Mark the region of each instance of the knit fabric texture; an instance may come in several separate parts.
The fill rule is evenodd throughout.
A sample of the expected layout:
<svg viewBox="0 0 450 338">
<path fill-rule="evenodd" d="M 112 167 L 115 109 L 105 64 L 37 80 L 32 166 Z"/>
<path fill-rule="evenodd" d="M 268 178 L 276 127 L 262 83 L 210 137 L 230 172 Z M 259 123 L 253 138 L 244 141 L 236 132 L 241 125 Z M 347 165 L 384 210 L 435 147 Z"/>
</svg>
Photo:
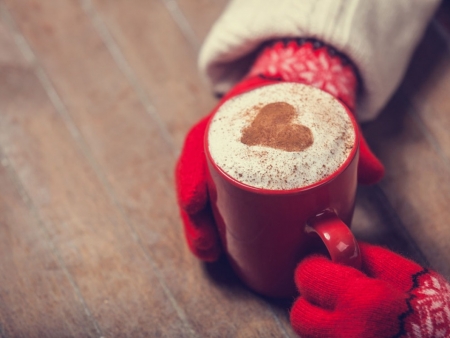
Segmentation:
<svg viewBox="0 0 450 338">
<path fill-rule="evenodd" d="M 357 337 L 394 337 L 441 338 L 450 337 L 450 286 L 442 276 L 381 247 L 360 243 L 363 265 L 362 272 L 349 267 L 333 263 L 327 258 L 318 256 L 308 257 L 297 267 L 295 276 L 300 295 L 290 313 L 292 326 L 301 337 L 344 337 L 348 338 Z"/>
<path fill-rule="evenodd" d="M 430 19 L 439 4 L 440 0 L 380 0 L 374 1 L 342 0 L 231 0 L 223 13 L 213 26 L 202 47 L 199 59 L 199 69 L 210 82 L 215 92 L 224 93 L 234 86 L 248 72 L 261 45 L 268 41 L 286 38 L 313 38 L 335 48 L 349 57 L 360 71 L 363 86 L 357 110 L 359 121 L 366 121 L 374 118 L 389 99 L 400 83 L 413 52 L 421 38 Z"/>
<path fill-rule="evenodd" d="M 333 48 L 313 39 L 285 39 L 267 43 L 257 57 L 247 76 L 251 77 L 258 76 L 283 81 L 299 82 L 319 88 L 327 92 L 343 102 L 355 114 L 356 98 L 360 83 L 357 70 L 351 61 L 343 54 L 338 52 Z M 370 149 L 361 131 L 360 132 L 360 159 L 358 165 L 358 183 L 369 185 L 378 182 L 384 175 L 384 167 Z"/>
</svg>

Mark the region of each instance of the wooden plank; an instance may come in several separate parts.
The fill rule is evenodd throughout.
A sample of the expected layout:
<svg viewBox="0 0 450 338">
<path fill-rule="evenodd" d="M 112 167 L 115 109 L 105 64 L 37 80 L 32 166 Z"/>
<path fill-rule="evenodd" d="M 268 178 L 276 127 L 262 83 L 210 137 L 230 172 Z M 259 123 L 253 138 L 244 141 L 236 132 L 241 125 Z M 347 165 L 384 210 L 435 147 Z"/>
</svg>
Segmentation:
<svg viewBox="0 0 450 338">
<path fill-rule="evenodd" d="M 0 337 L 23 337 L 66 336 L 79 337 L 98 336 L 97 323 L 90 314 L 78 290 L 54 246 L 33 209 L 28 198 L 24 193 L 8 161 L 0 148 L 0 185 L 1 189 L 0 200 Z M 16 48 L 10 32 L 0 18 L 0 74 L 14 73 L 18 69 L 27 69 L 26 62 Z M 3 105 L 11 104 L 11 98 L 4 98 Z"/>
<path fill-rule="evenodd" d="M 430 26 L 416 52 L 410 66 L 409 71 L 406 76 L 402 89 L 404 93 L 412 103 L 414 107 L 413 113 L 423 126 L 424 131 L 442 157 L 448 164 L 450 169 L 450 135 L 448 131 L 450 127 L 450 98 L 448 94 L 450 90 L 450 35 L 448 40 L 440 33 L 436 22 Z"/>
<path fill-rule="evenodd" d="M 381 183 L 381 187 L 390 203 L 400 217 L 402 222 L 413 240 L 424 254 L 431 266 L 448 278 L 450 274 L 449 262 L 450 242 L 450 235 L 447 229 L 447 221 L 450 216 L 450 211 L 447 206 L 450 199 L 450 177 L 447 165 L 423 131 L 420 121 L 414 118 L 413 108 L 400 89 L 395 97 L 377 120 L 365 126 L 365 131 L 369 141 L 386 167 L 386 176 Z"/>
<path fill-rule="evenodd" d="M 130 226 L 129 232 L 145 247 L 145 252 L 153 258 L 158 271 L 193 330 L 204 336 L 223 336 L 255 335 L 294 336 L 287 322 L 287 310 L 282 308 L 283 325 L 279 324 L 278 308 L 269 306 L 265 300 L 254 296 L 235 280 L 220 283 L 214 279 L 214 265 L 203 266 L 192 257 L 185 245 L 175 201 L 172 175 L 174 160 L 170 147 L 155 127 L 154 119 L 146 112 L 138 94 L 117 66 L 114 59 L 77 2 L 67 2 L 56 7 L 51 2 L 41 3 L 31 12 L 32 1 L 6 1 L 23 33 L 36 52 L 70 115 L 65 118 L 71 129 L 79 130 L 81 139 L 86 140 L 83 152 L 90 158 L 96 172 L 104 174 L 103 186 L 92 177 L 85 178 L 83 172 L 92 173 L 89 167 L 65 168 L 64 163 L 82 161 L 72 155 L 63 163 L 56 158 L 52 160 L 67 171 L 55 178 L 64 190 L 80 188 L 88 191 L 74 191 L 71 196 L 78 202 L 74 214 L 82 216 L 83 223 L 94 224 L 93 215 L 108 219 L 100 222 L 110 233 L 109 238 L 101 241 L 101 247 L 112 241 L 119 249 L 108 253 L 120 262 L 131 256 L 119 248 L 132 244 L 114 242 L 119 238 L 130 236 L 119 221 L 114 231 L 108 223 L 121 218 L 118 211 L 91 199 L 106 189 L 110 197 L 125 214 Z M 129 38 L 127 34 L 152 31 L 146 24 L 155 20 L 159 23 L 159 29 L 170 31 L 173 22 L 163 9 L 152 11 L 147 7 L 155 2 L 139 2 L 140 6 L 121 7 L 124 2 L 109 3 L 105 16 L 118 27 L 128 42 L 126 50 L 139 56 L 141 60 L 153 49 L 153 54 L 172 53 L 178 50 L 164 49 L 154 43 Z M 135 287 L 131 281 L 125 288 L 136 288 L 133 297 L 143 297 L 136 300 L 135 308 L 130 307 L 111 314 L 102 314 L 100 324 L 111 330 L 120 328 L 123 320 L 111 326 L 121 311 L 134 314 L 139 313 L 139 319 L 149 315 L 143 307 L 145 303 L 154 308 L 162 307 L 157 316 L 164 316 L 169 304 L 159 304 L 160 292 L 143 290 L 147 284 Z M 180 74 L 171 73 L 173 69 L 181 69 L 190 52 L 187 44 L 174 60 L 170 70 L 164 69 L 165 55 L 151 61 L 153 69 L 163 69 L 159 79 L 147 72 L 139 75 L 150 77 L 147 81 L 163 86 L 158 79 L 179 85 Z M 201 115 L 198 102 L 191 106 L 190 88 L 183 96 L 167 88 L 161 92 L 162 100 L 170 103 L 176 95 L 183 112 L 191 121 Z M 167 322 L 172 316 L 158 323 L 149 320 L 142 329 L 175 330 Z M 55 143 L 58 138 L 58 154 L 70 153 L 67 144 L 69 140 L 60 141 L 63 135 L 52 136 Z M 184 46 L 178 40 L 170 42 L 171 35 L 167 35 L 162 44 Z M 129 279 L 136 279 L 136 271 L 132 268 L 130 273 L 124 271 L 127 284 Z M 100 303 L 93 300 L 93 313 L 102 312 Z M 95 296 L 90 292 L 101 285 L 97 285 L 83 291 L 89 299 Z M 54 205 L 46 210 L 53 218 L 59 207 Z M 98 233 L 84 235 L 88 242 L 96 240 Z M 161 107 L 161 116 L 171 116 L 169 108 Z M 178 132 L 183 135 L 189 125 L 184 121 Z M 128 22 L 124 27 L 115 22 L 119 17 Z M 121 332 L 130 332 L 130 325 L 124 325 Z M 202 102 L 203 92 L 198 91 L 198 101 Z M 185 90 L 189 85 L 184 81 L 180 86 Z M 23 151 L 33 146 L 31 142 L 23 147 Z M 186 69 L 194 69 L 194 65 L 188 62 Z M 27 183 L 36 192 L 40 188 Z M 99 273 L 103 274 L 103 266 L 99 264 Z M 73 183 L 72 174 L 80 181 Z M 119 35 L 113 35 L 117 41 L 121 41 Z M 161 15 L 168 20 L 160 22 Z M 141 264 L 138 259 L 132 266 Z M 86 253 L 87 260 L 93 253 Z M 189 71 L 181 74 L 183 79 Z"/>
<path fill-rule="evenodd" d="M 450 99 L 448 94 L 450 90 L 450 44 L 438 27 L 439 20 L 434 19 L 417 49 L 404 80 L 395 97 L 378 120 L 367 128 L 369 138 L 379 153 L 387 168 L 387 177 L 382 183 L 382 187 L 393 206 L 399 214 L 405 226 L 432 266 L 449 278 L 450 246 L 450 238 L 447 225 L 450 214 L 447 206 L 450 199 L 450 137 L 448 131 L 450 127 Z M 442 6 L 436 16 L 440 18 L 446 7 Z"/>
<path fill-rule="evenodd" d="M 119 200 L 137 233 L 144 242 L 148 251 L 159 256 L 157 262 L 177 300 L 189 310 L 188 316 L 197 332 L 208 335 L 236 335 L 240 332 L 243 336 L 262 335 L 273 333 L 279 335 L 281 329 L 285 335 L 292 335 L 286 321 L 286 308 L 259 298 L 245 291 L 229 270 L 226 262 L 201 266 L 187 253 L 181 236 L 175 208 L 170 174 L 163 174 L 172 170 L 173 157 L 164 157 L 161 153 L 170 153 L 170 149 L 155 131 L 148 133 L 149 127 L 153 122 L 150 117 L 145 117 L 145 108 L 136 109 L 138 99 L 132 94 L 136 87 L 123 89 L 130 96 L 117 108 L 112 103 L 117 95 L 114 90 L 105 90 L 96 79 L 114 73 L 106 81 L 121 84 L 109 58 L 101 50 L 93 53 L 93 46 L 83 46 L 81 51 L 72 58 L 69 44 L 74 43 L 73 36 L 66 42 L 53 38 L 50 44 L 40 41 L 38 37 L 31 40 L 45 66 L 74 119 L 99 165 L 97 169 L 105 174 L 107 182 L 113 189 L 113 196 Z M 120 11 L 116 9 L 108 22 L 108 27 L 116 27 L 114 38 L 118 41 L 120 36 L 128 28 L 128 23 L 117 24 Z M 102 45 L 89 28 L 83 34 L 76 28 L 73 34 L 81 37 L 74 42 L 78 49 L 81 43 L 76 43 L 85 35 L 93 35 L 94 44 Z M 52 15 L 48 13 L 38 19 L 34 18 L 28 30 L 42 26 Z M 96 60 L 89 64 L 76 65 L 77 56 L 88 55 Z M 273 313 L 282 318 L 281 328 L 266 323 Z M 356 221 L 362 219 L 374 223 L 368 216 L 360 216 L 366 211 L 357 209 Z M 190 119 L 199 114 L 198 110 L 187 109 Z M 140 57 L 135 43 L 127 45 Z M 59 31 L 64 27 L 62 22 L 51 29 Z M 80 80 L 74 84 L 70 83 L 71 75 Z M 104 107 L 106 100 L 114 107 L 108 109 Z M 64 69 L 63 64 L 70 64 L 74 69 Z M 67 26 L 61 37 L 69 35 Z M 153 191 L 149 191 L 155 182 L 154 177 L 158 177 Z M 82 14 L 74 10 L 75 16 L 82 18 Z M 81 30 L 89 25 L 82 21 Z M 89 83 L 92 87 L 84 88 L 83 83 Z M 380 238 L 390 232 L 381 232 Z M 124 43 L 131 40 L 124 36 Z M 65 14 L 64 20 L 72 18 Z M 127 7 L 118 7 L 125 12 Z M 162 95 L 167 95 L 167 91 L 161 91 Z M 159 111 L 165 112 L 163 105 Z M 133 163 L 129 167 L 123 163 Z M 213 305 L 215 312 L 209 311 Z M 27 38 L 34 34 L 28 32 Z M 46 46 L 42 51 L 41 43 Z M 95 99 L 96 94 L 102 97 Z M 252 318 L 247 318 L 250 313 Z"/>
<path fill-rule="evenodd" d="M 25 67 L 5 67 L 0 70 L 0 141 L 12 165 L 43 222 L 50 236 L 86 302 L 87 307 L 99 325 L 100 333 L 109 336 L 181 336 L 190 333 L 189 326 L 167 292 L 151 262 L 151 257 L 139 247 L 125 219 L 109 193 L 102 184 L 102 179 L 87 161 L 83 144 L 74 141 L 73 130 L 67 129 L 67 123 L 53 107 L 40 83 L 29 66 Z M 39 307 L 41 295 L 29 293 L 29 302 L 34 302 L 44 316 L 48 309 Z M 53 327 L 48 327 L 50 334 Z"/>
<path fill-rule="evenodd" d="M 377 120 L 364 126 L 364 131 L 369 142 L 385 164 L 387 173 L 379 188 L 360 188 L 353 229 L 358 237 L 368 241 L 386 245 L 395 251 L 406 255 L 424 265 L 430 265 L 448 277 L 450 273 L 449 266 L 449 236 L 446 230 L 446 219 L 449 215 L 445 206 L 450 198 L 448 186 L 450 141 L 447 131 L 450 126 L 450 121 L 447 112 L 449 108 L 448 92 L 450 88 L 448 45 L 436 29 L 435 24 L 431 24 L 417 49 L 404 80 L 397 93 Z M 438 18 L 443 9 L 438 12 Z"/>
<path fill-rule="evenodd" d="M 1 73 L 0 92 L 0 108 L 2 112 L 0 142 L 5 145 L 7 154 L 43 220 L 49 233 L 93 314 L 105 335 L 117 336 L 133 333 L 135 337 L 163 333 L 170 335 L 182 334 L 184 328 L 164 292 L 146 254 L 137 246 L 122 215 L 116 208 L 94 172 L 86 162 L 60 117 L 51 106 L 42 90 L 35 89 L 38 85 L 37 79 L 27 71 L 17 70 Z"/>
<path fill-rule="evenodd" d="M 180 147 L 188 128 L 213 107 L 215 100 L 211 95 L 204 95 L 210 93 L 198 74 L 196 66 L 196 52 L 174 21 L 161 1 L 147 1 L 143 0 L 119 1 L 94 0 L 95 7 L 85 5 L 89 8 L 93 8 L 91 12 L 91 18 L 98 23 L 97 30 L 101 32 L 108 29 L 113 39 L 104 39 L 110 51 L 116 47 L 120 50 L 119 63 L 126 62 L 132 70 L 127 76 L 131 81 L 135 90 L 148 100 L 157 112 L 173 139 L 176 146 Z M 103 15 L 97 15 L 96 7 Z M 92 1 L 82 1 L 88 4 Z"/>
<path fill-rule="evenodd" d="M 415 261 L 424 266 L 429 266 L 429 262 L 414 240 L 409 233 L 405 225 L 393 207 L 385 194 L 378 185 L 373 186 L 359 186 L 356 199 L 355 213 L 352 223 L 352 230 L 358 240 L 386 247 L 391 250 Z"/>
<path fill-rule="evenodd" d="M 177 0 L 178 5 L 192 28 L 197 38 L 201 42 L 203 42 L 207 34 L 228 3 L 228 0 Z"/>
<path fill-rule="evenodd" d="M 87 309 L 85 303 L 64 264 L 59 260 L 52 243 L 29 204 L 27 197 L 21 194 L 13 173 L 6 160 L 0 152 L 0 158 L 2 162 L 0 169 L 0 185 L 2 189 L 0 197 L 0 337 L 94 337 L 100 335 L 96 322 Z"/>
<path fill-rule="evenodd" d="M 201 89 L 195 65 L 195 58 L 191 47 L 180 32 L 164 7 L 158 3 L 137 1 L 135 6 L 129 7 L 127 2 L 117 2 L 95 1 L 96 5 L 118 44 L 132 67 L 140 76 L 145 88 L 149 91 L 152 98 L 156 98 L 160 101 L 166 98 L 167 102 L 172 101 L 174 96 L 178 98 L 180 105 L 185 108 L 177 115 L 189 121 L 179 125 L 182 130 L 179 134 L 183 139 L 187 128 L 211 107 L 201 102 L 213 102 L 207 91 Z M 209 302 L 218 296 L 215 285 L 206 287 L 195 278 L 189 286 L 189 292 L 183 296 L 181 303 L 190 308 L 187 312 L 191 313 L 195 312 L 202 320 L 195 319 L 195 326 L 205 335 L 209 335 L 209 330 L 217 330 L 233 334 L 244 329 L 266 332 L 276 332 L 280 329 L 274 320 L 272 312 L 265 307 L 257 300 L 250 301 L 245 292 L 241 294 L 236 292 L 227 295 L 225 299 L 217 298 L 217 304 L 221 304 L 222 310 L 217 309 L 216 316 L 222 318 L 225 313 L 233 313 L 233 326 L 228 323 L 226 327 L 217 327 L 218 321 L 214 319 L 208 311 Z M 161 86 L 154 88 L 155 80 L 153 74 L 147 72 L 147 68 L 164 69 L 165 60 L 153 57 L 151 65 L 143 66 L 150 56 L 164 52 L 171 63 L 169 68 L 166 72 L 167 81 L 173 80 L 185 87 L 191 87 L 190 82 L 195 81 L 199 90 L 194 98 L 196 102 L 195 106 L 190 105 L 191 96 L 173 94 L 172 88 Z M 172 177 L 162 189 L 169 190 L 170 199 L 166 202 L 168 208 L 166 213 L 165 220 L 169 219 L 175 232 L 179 235 L 180 231 L 179 220 L 173 193 Z M 198 266 L 189 253 L 185 251 L 180 260 L 179 249 L 172 257 L 180 261 L 179 266 L 183 266 L 181 272 L 191 270 L 198 277 Z M 126 180 L 118 182 L 117 191 L 124 203 L 131 198 L 128 194 L 131 177 Z M 153 101 L 160 115 L 170 118 L 171 106 Z M 173 41 L 166 41 L 166 45 L 153 42 L 159 37 L 161 29 L 172 34 Z M 130 215 L 139 225 L 146 212 L 142 206 L 140 211 L 133 210 L 134 215 Z M 283 328 L 287 333 L 294 334 L 287 321 L 286 308 L 281 315 Z M 201 299 L 205 298 L 205 303 L 201 306 L 191 303 L 190 296 L 196 292 Z M 255 325 L 240 320 L 245 313 L 252 312 L 255 319 Z M 147 191 L 142 191 L 142 186 L 133 188 L 141 190 L 140 195 L 144 198 L 151 198 Z M 167 283 L 174 283 L 172 287 L 176 291 L 178 280 L 170 278 Z M 139 28 L 148 34 L 137 36 L 134 32 Z M 215 322 L 217 326 L 212 329 L 205 317 L 209 317 L 211 322 Z M 161 255 L 161 267 L 163 270 L 167 258 Z M 173 74 L 172 69 L 184 68 L 182 73 Z M 172 52 L 184 56 L 171 59 Z M 145 238 L 146 228 L 137 230 Z M 180 242 L 173 244 L 171 248 L 180 248 Z M 156 96 L 152 94 L 155 89 L 161 89 Z M 153 191 L 153 196 L 160 196 L 161 192 Z M 167 170 L 173 172 L 173 162 Z M 237 301 L 242 311 L 236 311 Z M 244 297 L 248 304 L 241 306 Z M 157 252 L 162 252 L 168 248 L 159 248 Z M 189 256 L 189 262 L 184 262 L 185 256 Z M 157 19 L 150 17 L 148 13 L 155 15 Z M 257 318 L 257 313 L 265 320 Z M 265 325 L 261 326 L 260 321 L 264 321 Z M 177 240 L 184 242 L 179 236 Z"/>
</svg>

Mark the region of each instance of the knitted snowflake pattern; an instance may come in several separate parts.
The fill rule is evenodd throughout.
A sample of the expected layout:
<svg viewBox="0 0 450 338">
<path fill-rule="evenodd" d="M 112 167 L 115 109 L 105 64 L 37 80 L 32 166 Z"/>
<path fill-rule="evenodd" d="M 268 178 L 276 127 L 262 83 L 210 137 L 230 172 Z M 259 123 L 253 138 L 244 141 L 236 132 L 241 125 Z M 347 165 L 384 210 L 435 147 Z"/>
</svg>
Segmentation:
<svg viewBox="0 0 450 338">
<path fill-rule="evenodd" d="M 443 277 L 426 269 L 413 276 L 413 286 L 409 293 L 410 296 L 407 301 L 409 310 L 402 314 L 400 317 L 402 327 L 400 333 L 394 337 L 423 338 L 450 338 L 450 286 Z"/>
<path fill-rule="evenodd" d="M 357 84 L 358 82 L 355 69 L 344 55 L 329 47 L 315 40 L 296 39 L 294 40 L 285 40 L 275 42 L 264 48 L 257 58 L 248 75 L 253 76 L 259 75 L 269 78 L 279 78 L 285 81 L 298 82 L 304 83 L 321 89 L 340 99 L 352 109 L 354 109 Z"/>
</svg>

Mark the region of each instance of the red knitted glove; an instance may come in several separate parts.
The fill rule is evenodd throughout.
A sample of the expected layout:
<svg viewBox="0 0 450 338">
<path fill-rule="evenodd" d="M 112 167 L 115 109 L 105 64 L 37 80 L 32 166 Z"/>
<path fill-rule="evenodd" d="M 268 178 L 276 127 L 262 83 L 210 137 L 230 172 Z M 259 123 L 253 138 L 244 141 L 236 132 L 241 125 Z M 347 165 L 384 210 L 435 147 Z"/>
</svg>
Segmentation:
<svg viewBox="0 0 450 338">
<path fill-rule="evenodd" d="M 318 41 L 303 39 L 289 39 L 272 43 L 261 52 L 249 73 L 249 76 L 262 75 L 268 78 L 278 78 L 283 81 L 300 82 L 322 89 L 340 100 L 349 107 L 351 111 L 355 111 L 355 99 L 358 83 L 357 72 L 349 60 L 342 54 Z M 358 182 L 362 184 L 373 184 L 379 181 L 384 175 L 384 167 L 369 148 L 361 132 L 360 135 L 360 157 L 358 165 Z"/>
<path fill-rule="evenodd" d="M 246 78 L 226 95 L 212 112 L 191 129 L 186 138 L 182 152 L 176 167 L 176 181 L 178 198 L 186 236 L 189 247 L 196 256 L 205 261 L 215 261 L 219 256 L 221 251 L 219 239 L 209 204 L 206 183 L 206 161 L 203 142 L 205 130 L 210 118 L 220 105 L 231 97 L 261 86 L 281 81 L 300 82 L 320 88 L 330 93 L 342 101 L 353 110 L 357 83 L 355 70 L 344 57 L 331 49 L 318 43 L 307 40 L 292 40 L 288 42 L 277 42 L 265 48 L 257 59 Z M 375 183 L 383 176 L 384 168 L 370 150 L 361 136 L 358 178 L 360 183 Z"/>
<path fill-rule="evenodd" d="M 311 256 L 300 263 L 295 272 L 295 279 L 301 295 L 292 308 L 290 316 L 293 327 L 301 337 L 366 337 L 420 337 L 425 338 L 450 337 L 450 286 L 443 277 L 436 273 L 423 268 L 415 263 L 380 247 L 360 243 L 364 273 L 353 268 L 337 264 L 322 256 Z"/>
<path fill-rule="evenodd" d="M 265 79 L 261 77 L 258 76 L 246 79 L 232 89 L 219 103 L 214 110 L 191 129 L 187 135 L 185 141 L 180 157 L 177 163 L 175 172 L 178 200 L 184 227 L 185 235 L 190 249 L 200 259 L 211 262 L 217 260 L 221 253 L 221 249 L 218 232 L 214 221 L 209 203 L 206 181 L 207 168 L 206 157 L 204 151 L 204 137 L 207 125 L 212 116 L 222 103 L 232 97 L 253 89 L 266 85 L 276 83 L 277 81 Z"/>
</svg>

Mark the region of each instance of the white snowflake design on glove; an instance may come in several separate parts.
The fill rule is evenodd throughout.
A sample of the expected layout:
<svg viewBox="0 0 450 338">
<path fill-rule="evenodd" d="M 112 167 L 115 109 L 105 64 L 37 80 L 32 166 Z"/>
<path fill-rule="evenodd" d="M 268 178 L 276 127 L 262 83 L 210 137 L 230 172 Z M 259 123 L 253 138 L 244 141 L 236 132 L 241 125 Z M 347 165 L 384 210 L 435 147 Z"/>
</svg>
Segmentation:
<svg viewBox="0 0 450 338">
<path fill-rule="evenodd" d="M 413 313 L 406 321 L 406 325 L 407 337 L 416 338 L 446 338 L 450 337 L 450 286 L 442 276 L 432 273 L 426 273 L 419 277 L 418 287 L 412 290 L 411 294 L 410 303 Z"/>
<path fill-rule="evenodd" d="M 318 42 L 310 41 L 298 43 L 296 40 L 289 40 L 288 42 L 282 41 L 277 42 L 263 50 L 256 60 L 249 74 L 250 76 L 261 75 L 268 77 L 280 77 L 283 81 L 301 82 L 321 89 L 340 99 L 352 109 L 354 108 L 357 79 L 354 68 L 348 62 L 344 56 Z"/>
</svg>

